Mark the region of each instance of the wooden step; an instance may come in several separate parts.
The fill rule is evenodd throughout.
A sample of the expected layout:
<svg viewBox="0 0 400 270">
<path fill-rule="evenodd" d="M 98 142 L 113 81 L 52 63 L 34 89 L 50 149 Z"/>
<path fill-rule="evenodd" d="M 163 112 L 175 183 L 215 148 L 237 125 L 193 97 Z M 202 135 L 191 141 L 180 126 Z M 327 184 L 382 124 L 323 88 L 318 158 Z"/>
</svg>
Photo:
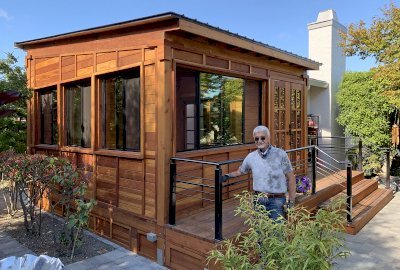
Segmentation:
<svg viewBox="0 0 400 270">
<path fill-rule="evenodd" d="M 352 193 L 353 197 L 352 204 L 354 206 L 366 197 L 377 189 L 378 189 L 378 181 L 376 180 L 368 179 L 364 179 L 352 185 Z M 343 190 L 343 191 L 329 199 L 323 202 L 319 205 L 319 208 L 323 207 L 328 204 L 333 200 L 341 196 L 347 197 L 347 189 Z"/>
<path fill-rule="evenodd" d="M 310 211 L 316 210 L 319 206 L 319 205 L 340 193 L 346 189 L 346 171 L 340 171 L 335 175 L 331 175 L 317 181 L 316 186 L 316 194 L 303 196 L 299 196 L 296 200 L 296 206 L 304 207 Z M 364 179 L 364 175 L 363 172 L 353 171 L 352 174 L 352 182 L 353 186 L 360 182 L 360 181 Z"/>
<path fill-rule="evenodd" d="M 357 234 L 376 214 L 388 204 L 393 197 L 393 193 L 391 189 L 377 189 L 369 195 L 363 199 L 353 207 L 352 212 L 353 219 L 351 223 L 347 224 L 346 228 L 346 232 L 353 235 Z"/>
</svg>

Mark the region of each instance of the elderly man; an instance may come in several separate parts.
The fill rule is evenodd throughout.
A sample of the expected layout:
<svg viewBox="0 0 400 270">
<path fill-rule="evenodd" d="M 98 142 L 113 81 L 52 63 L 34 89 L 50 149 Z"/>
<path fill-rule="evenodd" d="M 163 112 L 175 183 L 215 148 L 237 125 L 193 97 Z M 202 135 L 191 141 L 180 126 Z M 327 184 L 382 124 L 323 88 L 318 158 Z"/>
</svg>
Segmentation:
<svg viewBox="0 0 400 270">
<path fill-rule="evenodd" d="M 263 126 L 257 126 L 253 132 L 254 139 L 257 149 L 247 155 L 242 164 L 237 170 L 223 176 L 224 181 L 232 177 L 236 177 L 251 172 L 253 177 L 253 188 L 256 195 L 261 194 L 266 195 L 258 197 L 258 203 L 266 208 L 269 212 L 269 217 L 276 220 L 280 216 L 284 216 L 284 205 L 286 205 L 286 193 L 289 192 L 289 198 L 288 207 L 293 207 L 296 193 L 296 186 L 294 173 L 289 159 L 285 151 L 270 144 L 270 133 L 267 127 Z"/>
</svg>

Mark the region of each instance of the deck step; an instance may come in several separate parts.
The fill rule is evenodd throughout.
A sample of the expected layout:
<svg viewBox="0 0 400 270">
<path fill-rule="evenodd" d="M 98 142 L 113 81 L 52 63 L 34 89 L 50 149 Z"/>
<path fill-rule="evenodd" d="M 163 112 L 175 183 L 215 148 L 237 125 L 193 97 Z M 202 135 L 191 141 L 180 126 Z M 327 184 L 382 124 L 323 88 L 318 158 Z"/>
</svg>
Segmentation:
<svg viewBox="0 0 400 270">
<path fill-rule="evenodd" d="M 346 232 L 353 235 L 357 234 L 376 214 L 388 204 L 393 197 L 393 193 L 391 189 L 382 189 L 378 188 L 369 195 L 363 199 L 354 206 L 352 210 L 353 218 L 352 222 L 346 226 Z"/>
<path fill-rule="evenodd" d="M 364 179 L 352 185 L 352 192 L 353 196 L 352 205 L 354 206 L 366 197 L 377 189 L 378 189 L 378 182 L 377 180 L 369 179 Z M 328 204 L 333 200 L 341 196 L 347 196 L 347 189 L 343 190 L 343 191 L 329 199 L 323 202 L 319 205 L 319 208 L 326 206 Z"/>
<path fill-rule="evenodd" d="M 296 205 L 304 207 L 310 211 L 314 211 L 324 202 L 328 200 L 333 196 L 339 194 L 346 189 L 346 171 L 341 171 L 336 174 L 325 177 L 321 179 L 316 182 L 316 194 L 304 196 L 299 196 L 296 200 Z M 363 172 L 353 171 L 352 174 L 352 181 L 353 187 L 363 180 L 364 176 Z"/>
</svg>

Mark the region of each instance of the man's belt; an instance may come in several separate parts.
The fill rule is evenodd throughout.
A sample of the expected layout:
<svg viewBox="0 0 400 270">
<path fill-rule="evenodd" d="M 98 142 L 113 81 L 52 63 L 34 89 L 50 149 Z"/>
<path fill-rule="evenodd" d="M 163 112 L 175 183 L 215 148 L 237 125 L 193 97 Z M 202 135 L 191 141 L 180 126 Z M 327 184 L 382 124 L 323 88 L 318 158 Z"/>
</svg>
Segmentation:
<svg viewBox="0 0 400 270">
<path fill-rule="evenodd" d="M 256 191 L 254 191 L 255 196 L 256 195 L 260 195 L 261 194 L 269 198 L 279 198 L 286 197 L 286 194 L 284 193 L 268 193 Z"/>
</svg>

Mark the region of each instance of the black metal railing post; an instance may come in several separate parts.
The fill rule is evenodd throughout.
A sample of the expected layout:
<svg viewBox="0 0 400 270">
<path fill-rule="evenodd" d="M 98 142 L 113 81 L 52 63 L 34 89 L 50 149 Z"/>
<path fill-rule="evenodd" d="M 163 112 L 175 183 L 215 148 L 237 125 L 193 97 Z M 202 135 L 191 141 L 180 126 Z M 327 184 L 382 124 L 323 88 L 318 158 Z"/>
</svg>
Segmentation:
<svg viewBox="0 0 400 270">
<path fill-rule="evenodd" d="M 316 158 L 316 148 L 315 146 L 311 148 L 312 160 L 312 194 L 315 194 L 316 192 L 316 163 L 317 165 Z"/>
<path fill-rule="evenodd" d="M 221 183 L 222 173 L 221 168 L 218 164 L 215 169 L 215 239 L 218 240 L 222 240 L 222 189 L 222 181 Z"/>
<path fill-rule="evenodd" d="M 362 151 L 363 145 L 362 147 L 362 142 L 363 141 L 359 140 L 358 147 L 358 171 L 362 171 L 363 170 L 362 161 L 363 163 L 362 155 Z"/>
<path fill-rule="evenodd" d="M 176 223 L 176 165 L 175 160 L 171 160 L 170 167 L 170 185 L 169 204 L 169 224 L 171 225 L 175 225 Z"/>
<path fill-rule="evenodd" d="M 352 222 L 352 166 L 350 162 L 349 161 L 346 165 L 347 173 L 347 222 L 350 223 Z"/>
<path fill-rule="evenodd" d="M 390 189 L 390 148 L 387 148 L 386 151 L 386 189 Z"/>
</svg>

